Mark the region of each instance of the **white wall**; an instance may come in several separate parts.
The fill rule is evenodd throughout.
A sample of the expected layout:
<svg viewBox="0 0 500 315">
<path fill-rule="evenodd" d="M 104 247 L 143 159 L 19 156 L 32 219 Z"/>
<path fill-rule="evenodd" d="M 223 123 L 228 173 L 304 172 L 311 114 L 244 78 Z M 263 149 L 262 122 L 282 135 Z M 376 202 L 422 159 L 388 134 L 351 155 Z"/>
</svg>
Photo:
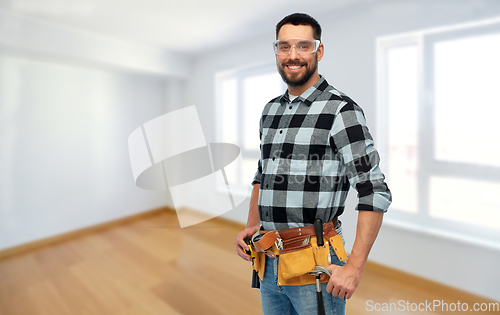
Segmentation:
<svg viewBox="0 0 500 315">
<path fill-rule="evenodd" d="M 325 57 L 320 63 L 320 71 L 331 84 L 351 96 L 364 109 L 371 132 L 377 142 L 376 127 L 375 42 L 377 37 L 434 27 L 483 19 L 500 15 L 500 5 L 499 1 L 433 0 L 407 0 L 403 1 L 383 1 L 376 4 L 364 5 L 347 10 L 316 16 L 323 28 L 323 41 L 325 45 Z M 500 298 L 500 274 L 495 267 L 500 258 L 500 252 L 496 249 L 476 244 L 447 239 L 385 224 L 370 256 L 372 260 L 398 269 L 412 273 L 484 296 L 496 299 Z M 188 95 L 188 103 L 197 105 L 209 141 L 215 141 L 214 110 L 214 77 L 217 72 L 234 68 L 250 66 L 254 64 L 273 63 L 271 43 L 274 39 L 274 26 L 279 21 L 268 21 L 269 32 L 253 39 L 246 39 L 240 43 L 201 54 L 195 60 L 192 77 L 186 89 L 197 92 Z M 356 202 L 355 194 L 351 193 L 349 197 L 346 212 L 341 218 L 344 224 L 348 247 L 353 245 L 357 213 L 353 210 Z M 223 216 L 242 222 L 246 222 L 248 203 Z M 203 207 L 208 211 L 217 204 L 217 192 L 199 196 L 207 200 Z M 260 111 L 264 104 L 256 104 L 255 110 Z"/>
<path fill-rule="evenodd" d="M 166 191 L 146 191 L 135 186 L 130 165 L 127 140 L 131 132 L 142 124 L 171 110 L 183 106 L 183 85 L 182 78 L 189 75 L 189 58 L 167 53 L 161 50 L 118 41 L 0 12 L 0 250 L 21 244 L 167 205 L 172 206 L 170 194 Z"/>
<path fill-rule="evenodd" d="M 170 204 L 168 193 L 141 190 L 134 185 L 128 154 L 127 140 L 129 135 L 137 126 L 165 112 L 165 82 L 151 77 L 121 74 L 96 69 L 15 57 L 0 54 L 0 250 L 9 247 L 122 217 L 143 211 Z"/>
</svg>

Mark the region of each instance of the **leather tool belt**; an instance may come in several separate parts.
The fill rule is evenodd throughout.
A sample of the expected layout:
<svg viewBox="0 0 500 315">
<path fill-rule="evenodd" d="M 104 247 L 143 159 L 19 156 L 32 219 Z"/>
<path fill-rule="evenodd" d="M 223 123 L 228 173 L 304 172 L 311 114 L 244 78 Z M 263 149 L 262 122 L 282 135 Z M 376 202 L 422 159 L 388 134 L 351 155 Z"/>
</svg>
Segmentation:
<svg viewBox="0 0 500 315">
<path fill-rule="evenodd" d="M 278 275 L 278 285 L 302 285 L 315 283 L 315 277 L 308 274 L 318 265 L 326 267 L 330 264 L 330 243 L 334 251 L 340 261 L 347 260 L 348 257 L 345 251 L 341 235 L 338 235 L 335 229 L 338 223 L 337 217 L 333 220 L 328 222 L 323 225 L 323 232 L 324 246 L 318 247 L 316 239 L 316 234 L 314 230 L 314 226 L 301 227 L 289 229 L 270 231 L 259 230 L 252 238 L 252 242 L 256 257 L 252 267 L 259 273 L 259 278 L 263 280 L 265 265 L 265 255 L 272 258 L 279 256 Z M 326 280 L 322 282 L 328 282 L 327 278 Z"/>
</svg>

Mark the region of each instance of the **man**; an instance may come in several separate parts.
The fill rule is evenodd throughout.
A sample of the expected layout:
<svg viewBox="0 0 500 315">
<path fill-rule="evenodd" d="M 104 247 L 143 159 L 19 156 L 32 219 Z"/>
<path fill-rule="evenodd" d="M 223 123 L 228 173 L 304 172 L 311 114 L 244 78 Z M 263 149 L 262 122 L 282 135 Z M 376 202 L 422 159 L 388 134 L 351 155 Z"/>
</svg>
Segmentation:
<svg viewBox="0 0 500 315">
<path fill-rule="evenodd" d="M 251 261 L 244 238 L 251 237 L 259 229 L 267 231 L 277 230 L 281 234 L 288 229 L 311 226 L 318 217 L 323 223 L 333 221 L 337 232 L 341 236 L 341 223 L 336 219 L 343 213 L 349 185 L 358 191 L 358 217 L 356 237 L 348 261 L 340 261 L 331 247 L 331 263 L 327 268 L 332 272 L 328 282 L 322 284 L 326 314 L 345 314 L 345 300 L 350 298 L 357 287 L 370 250 L 381 226 L 383 214 L 391 204 L 391 195 L 379 167 L 379 155 L 375 149 L 361 109 L 354 101 L 328 84 L 318 71 L 318 63 L 324 56 L 324 47 L 321 41 L 321 28 L 317 21 L 308 15 L 296 13 L 286 17 L 276 25 L 275 53 L 278 71 L 289 88 L 284 94 L 265 105 L 260 123 L 261 155 L 254 180 L 246 229 L 239 233 L 235 241 L 236 252 L 244 259 Z M 279 280 L 279 261 L 284 255 L 276 255 L 266 251 L 264 273 L 261 283 L 261 303 L 264 314 L 317 314 L 316 284 L 298 285 L 283 285 Z M 323 274 L 322 281 L 328 278 Z"/>
</svg>

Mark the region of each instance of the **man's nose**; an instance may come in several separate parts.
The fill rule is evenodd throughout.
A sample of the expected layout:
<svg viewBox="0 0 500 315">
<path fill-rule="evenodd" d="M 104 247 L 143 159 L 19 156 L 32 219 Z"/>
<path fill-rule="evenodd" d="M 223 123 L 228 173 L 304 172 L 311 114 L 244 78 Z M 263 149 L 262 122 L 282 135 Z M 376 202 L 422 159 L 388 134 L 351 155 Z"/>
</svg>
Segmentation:
<svg viewBox="0 0 500 315">
<path fill-rule="evenodd" d="M 298 59 L 300 58 L 300 54 L 298 53 L 296 48 L 294 44 L 290 49 L 289 58 L 292 59 Z"/>
</svg>

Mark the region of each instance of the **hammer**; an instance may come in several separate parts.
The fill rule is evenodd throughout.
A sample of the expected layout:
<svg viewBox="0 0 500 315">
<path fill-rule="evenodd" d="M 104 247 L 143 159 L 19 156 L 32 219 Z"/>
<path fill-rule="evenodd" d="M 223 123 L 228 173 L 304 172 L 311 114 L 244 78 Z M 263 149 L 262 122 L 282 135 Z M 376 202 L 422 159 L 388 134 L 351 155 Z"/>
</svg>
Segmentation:
<svg viewBox="0 0 500 315">
<path fill-rule="evenodd" d="M 329 276 L 331 276 L 331 271 L 325 267 L 319 265 L 314 267 L 316 268 L 309 274 L 315 276 L 316 282 L 317 297 L 318 315 L 325 315 L 324 303 L 321 291 L 320 278 L 322 273 L 326 273 Z M 323 236 L 323 225 L 321 219 L 317 218 L 314 223 L 314 227 L 316 236 L 317 245 L 319 247 L 324 245 Z"/>
</svg>

